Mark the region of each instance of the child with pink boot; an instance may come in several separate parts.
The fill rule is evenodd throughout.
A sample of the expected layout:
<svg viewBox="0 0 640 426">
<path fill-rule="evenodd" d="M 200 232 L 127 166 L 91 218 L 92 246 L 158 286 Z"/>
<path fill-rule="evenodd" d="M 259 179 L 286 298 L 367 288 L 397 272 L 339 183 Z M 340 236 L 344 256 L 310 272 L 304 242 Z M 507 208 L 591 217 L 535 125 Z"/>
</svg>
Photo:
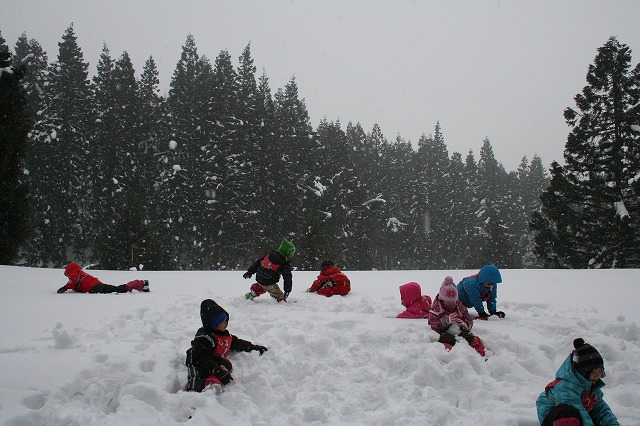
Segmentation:
<svg viewBox="0 0 640 426">
<path fill-rule="evenodd" d="M 123 293 L 135 290 L 142 292 L 149 292 L 149 282 L 146 280 L 134 280 L 122 285 L 116 286 L 109 284 L 102 283 L 99 279 L 85 272 L 79 264 L 71 262 L 65 269 L 64 274 L 68 279 L 68 282 L 56 291 L 60 294 L 70 290 L 77 292 L 94 294 L 99 293 Z"/>
<path fill-rule="evenodd" d="M 451 277 L 447 276 L 444 280 L 441 286 L 438 294 L 433 301 L 429 315 L 428 322 L 432 329 L 440 334 L 439 342 L 443 343 L 446 349 L 449 350 L 456 344 L 456 337 L 459 336 L 465 339 L 481 356 L 485 356 L 485 351 L 483 343 L 480 338 L 471 333 L 473 325 L 473 320 L 464 304 L 458 300 L 458 291 Z"/>
</svg>

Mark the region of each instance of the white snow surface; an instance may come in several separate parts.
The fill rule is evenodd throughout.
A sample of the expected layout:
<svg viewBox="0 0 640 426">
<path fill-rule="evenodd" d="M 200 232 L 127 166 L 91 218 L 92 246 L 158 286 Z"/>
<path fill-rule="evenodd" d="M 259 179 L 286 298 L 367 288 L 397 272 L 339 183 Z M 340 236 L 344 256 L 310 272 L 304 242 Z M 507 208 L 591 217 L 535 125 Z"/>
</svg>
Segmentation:
<svg viewBox="0 0 640 426">
<path fill-rule="evenodd" d="M 241 271 L 192 272 L 90 271 L 104 282 L 118 284 L 134 279 L 149 279 L 151 292 L 98 295 L 56 292 L 66 281 L 62 270 L 0 266 L 0 424 L 5 425 L 426 425 L 538 425 L 534 401 L 572 349 L 573 338 L 581 337 L 598 349 L 606 362 L 605 398 L 622 425 L 640 425 L 640 297 L 639 270 L 502 270 L 503 283 L 498 285 L 498 308 L 506 312 L 506 318 L 475 322 L 473 331 L 483 339 L 487 348 L 486 361 L 463 341 L 447 353 L 425 321 L 394 318 L 402 309 L 398 287 L 411 280 L 420 283 L 424 294 L 435 296 L 446 274 L 457 281 L 478 271 L 345 271 L 353 282 L 350 295 L 327 298 L 306 292 L 318 271 L 295 271 L 290 303 L 277 303 L 266 295 L 249 302 L 242 297 L 253 280 L 243 280 Z M 229 332 L 270 349 L 262 357 L 255 353 L 231 353 L 234 381 L 218 396 L 212 389 L 201 393 L 182 391 L 186 383 L 185 352 L 200 324 L 199 305 L 203 299 L 213 298 L 230 313 Z"/>
</svg>

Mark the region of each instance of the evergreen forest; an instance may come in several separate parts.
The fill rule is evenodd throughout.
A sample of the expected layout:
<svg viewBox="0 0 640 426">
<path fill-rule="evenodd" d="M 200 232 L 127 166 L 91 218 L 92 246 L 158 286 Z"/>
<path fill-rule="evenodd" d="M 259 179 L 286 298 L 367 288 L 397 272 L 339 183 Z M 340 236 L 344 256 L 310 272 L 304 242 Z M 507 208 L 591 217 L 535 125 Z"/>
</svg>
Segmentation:
<svg viewBox="0 0 640 426">
<path fill-rule="evenodd" d="M 189 270 L 243 269 L 286 237 L 298 247 L 292 264 L 299 269 L 319 269 L 320 259 L 331 258 L 344 269 L 476 269 L 489 262 L 504 268 L 572 268 L 639 267 L 640 127 L 640 67 L 631 68 L 631 49 L 612 38 L 600 49 L 587 74 L 587 85 L 564 115 L 572 130 L 566 141 L 564 166 L 554 161 L 548 171 L 540 157 L 523 158 L 516 171 L 506 171 L 486 138 L 479 153 L 449 152 L 439 122 L 414 144 L 399 136 L 389 141 L 378 124 L 365 130 L 358 123 L 321 120 L 314 129 L 293 76 L 283 88 L 271 89 L 266 71 L 257 74 L 249 43 L 236 59 L 223 49 L 213 61 L 198 52 L 195 39 L 188 35 L 165 97 L 160 95 L 158 69 L 152 56 L 137 73 L 127 52 L 114 57 L 105 44 L 92 77 L 71 25 L 63 34 L 56 60 L 51 62 L 38 42 L 22 34 L 12 52 L 0 34 L 0 132 L 2 139 L 0 206 L 2 225 L 0 263 L 42 267 L 61 267 L 72 261 L 102 269 Z"/>
</svg>

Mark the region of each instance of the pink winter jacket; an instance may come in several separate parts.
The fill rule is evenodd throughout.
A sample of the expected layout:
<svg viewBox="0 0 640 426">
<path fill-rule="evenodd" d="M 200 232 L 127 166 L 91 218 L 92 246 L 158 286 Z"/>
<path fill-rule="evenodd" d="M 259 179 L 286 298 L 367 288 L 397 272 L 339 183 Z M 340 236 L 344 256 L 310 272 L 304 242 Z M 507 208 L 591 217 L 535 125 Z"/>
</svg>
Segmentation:
<svg viewBox="0 0 640 426">
<path fill-rule="evenodd" d="M 427 318 L 431 307 L 431 298 L 428 296 L 421 296 L 421 288 L 419 284 L 415 282 L 410 282 L 399 287 L 402 305 L 406 307 L 405 311 L 397 315 L 397 318 L 409 318 L 413 319 L 418 318 Z"/>
<path fill-rule="evenodd" d="M 473 326 L 473 320 L 464 304 L 458 300 L 456 303 L 456 308 L 453 310 L 448 310 L 443 307 L 438 295 L 436 296 L 429 311 L 428 322 L 433 330 L 439 333 L 446 331 L 453 322 L 459 322 L 460 325 L 470 331 Z"/>
</svg>

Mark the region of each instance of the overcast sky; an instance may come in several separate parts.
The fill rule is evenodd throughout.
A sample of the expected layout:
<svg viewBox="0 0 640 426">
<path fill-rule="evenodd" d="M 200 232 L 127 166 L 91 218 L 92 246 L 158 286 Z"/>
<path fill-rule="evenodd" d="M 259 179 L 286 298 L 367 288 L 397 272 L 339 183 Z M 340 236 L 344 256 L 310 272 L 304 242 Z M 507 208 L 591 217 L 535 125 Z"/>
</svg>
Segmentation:
<svg viewBox="0 0 640 426">
<path fill-rule="evenodd" d="M 613 35 L 633 49 L 633 66 L 639 62 L 640 42 L 640 1 L 634 0 L 421 0 L 407 1 L 385 0 L 191 0 L 187 1 L 143 0 L 1 0 L 0 31 L 11 49 L 22 32 L 41 43 L 51 62 L 57 59 L 58 43 L 71 22 L 92 75 L 105 41 L 115 59 L 126 49 L 140 75 L 145 60 L 152 55 L 159 66 L 162 94 L 166 93 L 188 33 L 194 35 L 199 54 L 207 56 L 212 61 L 225 48 L 236 61 L 249 41 L 259 75 L 264 67 L 274 93 L 295 75 L 300 97 L 305 99 L 314 129 L 324 116 L 331 121 L 339 119 L 344 130 L 348 122 L 359 122 L 368 133 L 377 122 L 389 141 L 399 135 L 415 144 L 423 133 L 431 134 L 439 120 L 449 153 L 474 151 L 477 160 L 484 137 L 491 141 L 497 159 L 509 170 L 515 170 L 523 156 L 540 155 L 546 167 L 554 160 L 563 162 L 562 154 L 569 129 L 563 120 L 563 109 L 574 105 L 573 98 L 586 85 L 585 74 L 600 47 Z"/>
</svg>

